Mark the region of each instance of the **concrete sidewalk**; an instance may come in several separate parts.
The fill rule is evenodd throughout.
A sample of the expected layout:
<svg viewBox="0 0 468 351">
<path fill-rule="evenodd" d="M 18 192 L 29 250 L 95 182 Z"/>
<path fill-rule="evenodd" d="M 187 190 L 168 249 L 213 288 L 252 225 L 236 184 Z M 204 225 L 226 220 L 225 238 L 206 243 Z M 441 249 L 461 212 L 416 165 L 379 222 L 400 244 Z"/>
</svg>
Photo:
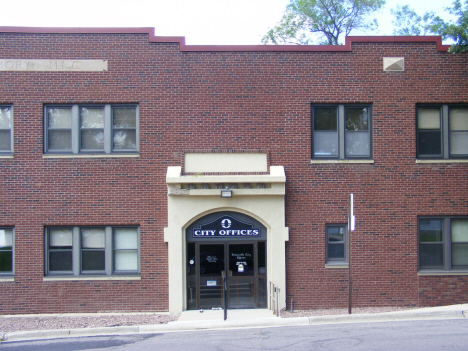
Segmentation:
<svg viewBox="0 0 468 351">
<path fill-rule="evenodd" d="M 468 317 L 468 304 L 428 308 L 424 308 L 395 312 L 321 316 L 286 318 L 275 317 L 271 311 L 259 309 L 253 310 L 228 310 L 228 319 L 224 321 L 224 310 L 184 311 L 177 321 L 166 324 L 133 326 L 50 330 L 25 331 L 6 333 L 0 337 L 3 342 L 64 338 L 86 336 L 103 336 L 137 334 L 149 334 L 171 332 L 237 328 L 257 328 L 287 326 L 298 326 L 326 324 L 359 323 L 417 320 L 430 319 L 463 319 Z"/>
</svg>

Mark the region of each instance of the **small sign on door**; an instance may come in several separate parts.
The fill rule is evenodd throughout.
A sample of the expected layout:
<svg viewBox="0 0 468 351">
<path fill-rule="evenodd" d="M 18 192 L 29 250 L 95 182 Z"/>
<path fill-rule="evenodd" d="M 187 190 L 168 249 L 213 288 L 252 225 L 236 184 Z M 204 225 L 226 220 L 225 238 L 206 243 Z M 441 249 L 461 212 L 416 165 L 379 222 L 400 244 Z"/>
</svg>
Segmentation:
<svg viewBox="0 0 468 351">
<path fill-rule="evenodd" d="M 215 280 L 208 280 L 207 282 L 207 286 L 217 286 L 217 281 Z"/>
<path fill-rule="evenodd" d="M 239 273 L 243 273 L 244 271 L 244 265 L 243 264 L 239 264 L 238 267 L 238 271 Z"/>
</svg>

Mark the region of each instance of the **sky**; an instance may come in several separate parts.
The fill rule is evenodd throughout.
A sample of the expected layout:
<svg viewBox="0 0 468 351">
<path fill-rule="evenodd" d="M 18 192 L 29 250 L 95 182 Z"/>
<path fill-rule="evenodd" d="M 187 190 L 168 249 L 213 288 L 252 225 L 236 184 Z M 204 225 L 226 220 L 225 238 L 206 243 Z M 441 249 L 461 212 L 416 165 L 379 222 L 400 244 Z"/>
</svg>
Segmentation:
<svg viewBox="0 0 468 351">
<path fill-rule="evenodd" d="M 150 27 L 155 28 L 155 34 L 159 36 L 182 36 L 186 38 L 186 44 L 193 45 L 258 45 L 265 33 L 279 21 L 290 0 L 80 0 L 76 1 L 52 0 L 0 0 L 0 8 L 3 14 L 0 26 L 41 27 Z M 398 5 L 408 4 L 421 15 L 426 11 L 434 11 L 443 18 L 447 18 L 443 9 L 451 4 L 453 0 L 387 0 L 385 8 L 375 15 L 379 24 L 379 31 L 366 35 L 392 35 L 392 18 L 390 10 Z M 350 35 L 363 35 L 364 33 L 355 32 Z"/>
</svg>

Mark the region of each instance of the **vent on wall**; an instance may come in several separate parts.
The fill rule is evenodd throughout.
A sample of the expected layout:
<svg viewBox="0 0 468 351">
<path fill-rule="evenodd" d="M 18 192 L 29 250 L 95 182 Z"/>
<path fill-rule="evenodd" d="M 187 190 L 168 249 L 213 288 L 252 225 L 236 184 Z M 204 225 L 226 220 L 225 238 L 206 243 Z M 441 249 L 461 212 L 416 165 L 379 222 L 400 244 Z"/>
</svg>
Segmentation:
<svg viewBox="0 0 468 351">
<path fill-rule="evenodd" d="M 386 71 L 404 71 L 404 58 L 402 57 L 384 57 L 383 60 L 383 70 Z"/>
</svg>

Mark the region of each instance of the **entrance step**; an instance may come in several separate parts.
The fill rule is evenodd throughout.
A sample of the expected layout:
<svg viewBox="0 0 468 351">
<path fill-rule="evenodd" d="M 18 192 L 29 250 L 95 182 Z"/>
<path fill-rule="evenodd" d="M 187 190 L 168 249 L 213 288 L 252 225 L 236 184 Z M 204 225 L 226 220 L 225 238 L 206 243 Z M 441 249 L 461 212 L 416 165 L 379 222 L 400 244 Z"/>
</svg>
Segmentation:
<svg viewBox="0 0 468 351">
<path fill-rule="evenodd" d="M 206 321 L 211 320 L 215 321 L 220 320 L 224 320 L 224 310 L 188 310 L 181 313 L 178 321 Z M 232 309 L 227 311 L 227 319 L 230 320 L 254 319 L 271 318 L 275 316 L 271 310 L 265 309 Z"/>
</svg>

